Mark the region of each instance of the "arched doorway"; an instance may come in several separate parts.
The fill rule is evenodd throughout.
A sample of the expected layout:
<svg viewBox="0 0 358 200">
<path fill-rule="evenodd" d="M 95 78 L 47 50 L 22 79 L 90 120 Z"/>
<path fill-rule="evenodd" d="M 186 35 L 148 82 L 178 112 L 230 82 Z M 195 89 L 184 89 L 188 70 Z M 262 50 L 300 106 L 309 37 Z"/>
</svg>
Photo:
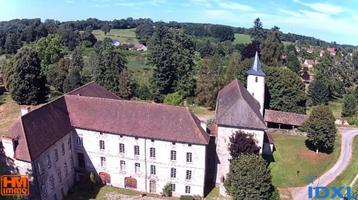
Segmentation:
<svg viewBox="0 0 358 200">
<path fill-rule="evenodd" d="M 100 171 L 99 176 L 103 184 L 110 184 L 111 183 L 111 179 L 110 174 L 109 174 L 105 172 L 101 172 Z"/>
<path fill-rule="evenodd" d="M 131 177 L 125 177 L 125 188 L 131 188 L 136 189 L 137 187 L 137 180 L 135 178 Z"/>
<path fill-rule="evenodd" d="M 156 181 L 154 180 L 150 180 L 149 185 L 149 186 L 150 191 L 148 192 L 152 193 L 156 193 Z"/>
</svg>

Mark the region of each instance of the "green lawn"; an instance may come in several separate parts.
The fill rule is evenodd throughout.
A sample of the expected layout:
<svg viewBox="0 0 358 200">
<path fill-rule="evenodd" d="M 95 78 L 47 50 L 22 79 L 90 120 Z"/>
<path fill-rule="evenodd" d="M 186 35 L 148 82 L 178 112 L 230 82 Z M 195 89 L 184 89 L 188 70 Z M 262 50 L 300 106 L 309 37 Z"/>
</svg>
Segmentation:
<svg viewBox="0 0 358 200">
<path fill-rule="evenodd" d="M 65 198 L 65 200 L 86 200 L 91 199 L 102 200 L 106 200 L 108 199 L 106 195 L 111 194 L 115 195 L 118 194 L 122 194 L 130 196 L 139 196 L 140 194 L 139 192 L 132 190 L 118 188 L 110 186 L 105 186 L 101 187 L 95 187 L 94 189 L 90 190 L 86 190 L 76 189 L 73 191 L 69 192 L 69 193 Z"/>
<path fill-rule="evenodd" d="M 274 185 L 280 187 L 287 187 L 302 186 L 307 184 L 307 178 L 312 177 L 316 177 L 321 175 L 335 163 L 338 158 L 340 151 L 340 140 L 338 137 L 336 143 L 336 148 L 334 152 L 330 154 L 321 153 L 317 154 L 314 152 L 307 149 L 304 142 L 305 142 L 306 137 L 302 136 L 294 136 L 282 134 L 277 132 L 277 133 L 272 134 L 274 141 L 276 149 L 274 153 L 274 161 L 270 165 L 272 176 L 272 180 Z M 299 172 L 297 175 L 297 170 Z"/>
<path fill-rule="evenodd" d="M 227 200 L 231 198 L 225 197 L 220 195 L 219 190 L 219 189 L 220 188 L 216 187 L 214 188 L 213 188 L 211 192 L 204 198 L 207 200 Z"/>
<path fill-rule="evenodd" d="M 336 178 L 330 185 L 333 186 L 338 186 L 342 185 L 346 186 L 350 185 L 350 184 L 358 173 L 358 138 L 357 136 L 354 140 L 353 147 L 353 153 L 351 162 L 349 166 L 345 169 L 343 173 Z M 356 184 L 358 187 L 357 183 Z"/>
<path fill-rule="evenodd" d="M 98 40 L 102 40 L 106 37 L 108 37 L 112 39 L 118 40 L 122 43 L 138 43 L 138 41 L 135 34 L 135 28 L 131 29 L 111 29 L 111 30 L 106 36 L 102 30 L 95 30 L 92 32 Z"/>
<path fill-rule="evenodd" d="M 250 36 L 251 35 L 243 34 L 235 33 L 235 37 L 234 42 L 236 44 L 247 44 L 251 42 L 252 40 Z"/>
<path fill-rule="evenodd" d="M 337 98 L 337 99 L 330 101 L 329 101 L 328 105 L 330 109 L 333 113 L 334 117 L 337 119 L 341 118 L 342 107 L 343 103 L 343 98 Z M 308 115 L 311 111 L 313 107 L 311 106 L 312 107 L 308 107 L 307 111 Z"/>
</svg>

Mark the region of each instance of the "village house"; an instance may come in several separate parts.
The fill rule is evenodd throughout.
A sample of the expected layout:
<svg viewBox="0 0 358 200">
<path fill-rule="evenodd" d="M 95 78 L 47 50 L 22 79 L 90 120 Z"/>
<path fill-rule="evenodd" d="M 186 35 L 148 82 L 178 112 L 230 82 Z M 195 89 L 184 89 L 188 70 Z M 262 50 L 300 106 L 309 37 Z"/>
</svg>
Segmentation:
<svg viewBox="0 0 358 200">
<path fill-rule="evenodd" d="M 122 43 L 118 40 L 112 40 L 112 45 L 116 47 L 120 46 L 121 44 Z"/>
<path fill-rule="evenodd" d="M 306 59 L 303 64 L 304 67 L 311 68 L 314 66 L 315 62 L 313 59 Z"/>
</svg>

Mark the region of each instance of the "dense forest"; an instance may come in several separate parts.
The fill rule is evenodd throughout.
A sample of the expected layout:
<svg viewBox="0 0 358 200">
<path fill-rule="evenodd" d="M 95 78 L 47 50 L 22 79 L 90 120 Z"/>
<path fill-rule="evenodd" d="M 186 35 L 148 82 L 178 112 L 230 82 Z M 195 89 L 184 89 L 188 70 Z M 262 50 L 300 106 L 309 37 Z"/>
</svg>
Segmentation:
<svg viewBox="0 0 358 200">
<path fill-rule="evenodd" d="M 150 19 L 136 19 L 130 18 L 118 20 L 106 21 L 91 18 L 86 20 L 61 22 L 53 20 L 27 19 L 0 22 L 0 68 L 5 88 L 18 104 L 40 104 L 91 81 L 95 81 L 125 99 L 136 99 L 160 102 L 177 105 L 183 104 L 198 105 L 214 109 L 217 92 L 225 85 L 235 78 L 246 84 L 246 71 L 252 64 L 252 59 L 256 51 L 259 52 L 267 77 L 267 98 L 266 107 L 271 109 L 301 113 L 306 113 L 307 105 L 316 105 L 353 92 L 358 79 L 358 58 L 356 47 L 327 42 L 314 38 L 290 33 L 284 34 L 276 26 L 271 29 L 264 29 L 259 18 L 254 21 L 252 28 L 241 28 L 212 24 L 185 23 L 173 22 L 154 22 Z M 138 52 L 130 50 L 129 44 L 113 45 L 113 40 L 108 37 L 111 31 L 116 29 L 127 30 L 135 29 L 135 37 L 139 43 L 148 46 L 148 52 Z M 312 73 L 315 78 L 307 89 L 302 79 L 304 72 L 301 66 L 306 59 L 316 60 Z M 246 43 L 238 43 L 234 41 L 237 34 L 247 34 L 251 39 Z M 136 67 L 131 61 L 134 55 L 145 61 L 144 68 Z M 333 55 L 326 53 L 319 56 L 319 51 L 328 47 L 334 48 L 337 54 Z M 104 32 L 104 37 L 100 39 L 94 35 L 94 31 Z M 314 48 L 315 52 L 307 53 L 306 48 Z M 138 77 L 138 71 L 143 75 Z"/>
</svg>

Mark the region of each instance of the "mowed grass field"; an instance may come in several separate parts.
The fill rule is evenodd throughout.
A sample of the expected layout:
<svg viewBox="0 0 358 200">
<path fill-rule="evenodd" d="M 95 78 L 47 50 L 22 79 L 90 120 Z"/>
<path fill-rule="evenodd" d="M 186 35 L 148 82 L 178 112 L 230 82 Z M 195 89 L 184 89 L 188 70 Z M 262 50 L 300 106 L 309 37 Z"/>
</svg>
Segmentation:
<svg viewBox="0 0 358 200">
<path fill-rule="evenodd" d="M 135 28 L 131 29 L 111 29 L 110 31 L 106 36 L 102 30 L 95 30 L 92 32 L 96 38 L 98 40 L 102 40 L 106 37 L 108 37 L 114 40 L 118 40 L 122 43 L 135 43 L 133 44 L 139 43 L 136 37 L 135 30 Z"/>
<path fill-rule="evenodd" d="M 310 177 L 318 177 L 321 175 L 332 166 L 334 165 L 338 158 L 340 153 L 340 138 L 337 137 L 336 143 L 336 147 L 333 153 L 329 154 L 321 153 L 316 154 L 315 152 L 308 149 L 305 145 L 306 137 L 302 136 L 293 136 L 277 132 L 272 134 L 274 141 L 276 149 L 274 153 L 274 162 L 271 162 L 269 166 L 271 170 L 273 184 L 278 187 L 289 187 L 302 186 L 307 184 L 307 179 Z"/>
<path fill-rule="evenodd" d="M 0 136 L 6 134 L 8 129 L 11 125 L 20 115 L 20 106 L 13 100 L 12 99 L 9 93 L 6 93 L 0 97 L 1 98 L 3 99 L 2 103 L 0 105 Z"/>
<path fill-rule="evenodd" d="M 251 35 L 243 34 L 235 33 L 235 37 L 234 42 L 236 44 L 249 44 L 252 40 L 250 36 Z"/>
<path fill-rule="evenodd" d="M 337 119 L 341 118 L 341 115 L 343 103 L 343 98 L 338 98 L 334 100 L 328 102 L 328 106 L 332 112 L 335 118 Z M 314 106 L 312 106 L 307 108 L 307 114 L 310 114 Z"/>
</svg>

